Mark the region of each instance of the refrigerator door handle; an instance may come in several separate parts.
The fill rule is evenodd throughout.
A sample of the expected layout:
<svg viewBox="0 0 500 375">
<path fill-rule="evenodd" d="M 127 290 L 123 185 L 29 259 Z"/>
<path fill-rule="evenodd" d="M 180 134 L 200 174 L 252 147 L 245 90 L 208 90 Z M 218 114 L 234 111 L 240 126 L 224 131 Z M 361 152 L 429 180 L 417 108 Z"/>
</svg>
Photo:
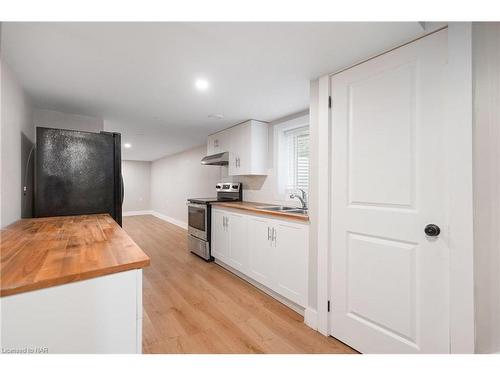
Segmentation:
<svg viewBox="0 0 500 375">
<path fill-rule="evenodd" d="M 121 204 L 123 207 L 124 197 L 124 190 L 123 175 L 119 176 L 121 177 Z"/>
</svg>

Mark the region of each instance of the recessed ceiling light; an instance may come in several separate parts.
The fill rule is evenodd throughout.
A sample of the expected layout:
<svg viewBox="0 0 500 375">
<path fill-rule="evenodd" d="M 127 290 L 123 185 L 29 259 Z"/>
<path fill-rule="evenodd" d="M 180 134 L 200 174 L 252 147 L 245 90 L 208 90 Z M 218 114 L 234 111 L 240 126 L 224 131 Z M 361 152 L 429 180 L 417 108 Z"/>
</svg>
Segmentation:
<svg viewBox="0 0 500 375">
<path fill-rule="evenodd" d="M 195 81 L 195 85 L 197 89 L 201 91 L 205 91 L 207 90 L 209 86 L 209 82 L 207 80 L 203 79 L 198 79 Z"/>
<path fill-rule="evenodd" d="M 124 147 L 127 148 L 131 148 L 132 145 L 129 143 L 124 143 Z"/>
<path fill-rule="evenodd" d="M 219 120 L 224 118 L 224 115 L 222 114 L 211 114 L 207 117 Z"/>
</svg>

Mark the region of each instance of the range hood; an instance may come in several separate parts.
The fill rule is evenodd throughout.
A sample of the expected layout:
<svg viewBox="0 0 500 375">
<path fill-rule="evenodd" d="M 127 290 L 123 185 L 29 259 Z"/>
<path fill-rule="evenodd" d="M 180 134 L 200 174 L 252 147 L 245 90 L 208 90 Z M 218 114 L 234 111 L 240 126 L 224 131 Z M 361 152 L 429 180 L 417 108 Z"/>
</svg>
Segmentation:
<svg viewBox="0 0 500 375">
<path fill-rule="evenodd" d="M 201 160 L 201 164 L 206 165 L 228 165 L 228 163 L 229 157 L 228 152 L 222 152 L 224 153 L 220 153 L 211 155 L 205 157 Z"/>
</svg>

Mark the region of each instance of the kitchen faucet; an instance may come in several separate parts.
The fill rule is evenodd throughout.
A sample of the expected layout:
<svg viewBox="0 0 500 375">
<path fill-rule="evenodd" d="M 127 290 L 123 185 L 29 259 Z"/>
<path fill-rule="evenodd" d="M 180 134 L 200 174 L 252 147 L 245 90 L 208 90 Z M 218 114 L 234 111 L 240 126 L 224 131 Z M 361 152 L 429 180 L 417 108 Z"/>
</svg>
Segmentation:
<svg viewBox="0 0 500 375">
<path fill-rule="evenodd" d="M 296 189 L 301 192 L 301 196 L 297 194 L 293 193 L 289 195 L 291 199 L 295 198 L 299 199 L 302 205 L 302 209 L 305 210 L 307 210 L 308 209 L 307 204 L 307 196 L 306 192 L 302 189 Z"/>
</svg>

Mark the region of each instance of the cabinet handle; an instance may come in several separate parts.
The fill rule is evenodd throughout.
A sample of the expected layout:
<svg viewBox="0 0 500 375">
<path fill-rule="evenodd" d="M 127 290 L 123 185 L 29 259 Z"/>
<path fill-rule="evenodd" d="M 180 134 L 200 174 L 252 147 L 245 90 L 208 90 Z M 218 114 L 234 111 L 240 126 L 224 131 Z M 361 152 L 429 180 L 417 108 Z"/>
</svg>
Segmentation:
<svg viewBox="0 0 500 375">
<path fill-rule="evenodd" d="M 273 226 L 272 231 L 272 240 L 274 243 L 276 247 L 276 245 L 277 236 L 275 228 Z"/>
<path fill-rule="evenodd" d="M 227 217 L 223 216 L 223 227 L 225 231 L 226 223 L 226 218 Z"/>
<path fill-rule="evenodd" d="M 268 241 L 272 240 L 271 239 L 270 231 L 270 227 L 266 228 L 268 229 Z"/>
</svg>

